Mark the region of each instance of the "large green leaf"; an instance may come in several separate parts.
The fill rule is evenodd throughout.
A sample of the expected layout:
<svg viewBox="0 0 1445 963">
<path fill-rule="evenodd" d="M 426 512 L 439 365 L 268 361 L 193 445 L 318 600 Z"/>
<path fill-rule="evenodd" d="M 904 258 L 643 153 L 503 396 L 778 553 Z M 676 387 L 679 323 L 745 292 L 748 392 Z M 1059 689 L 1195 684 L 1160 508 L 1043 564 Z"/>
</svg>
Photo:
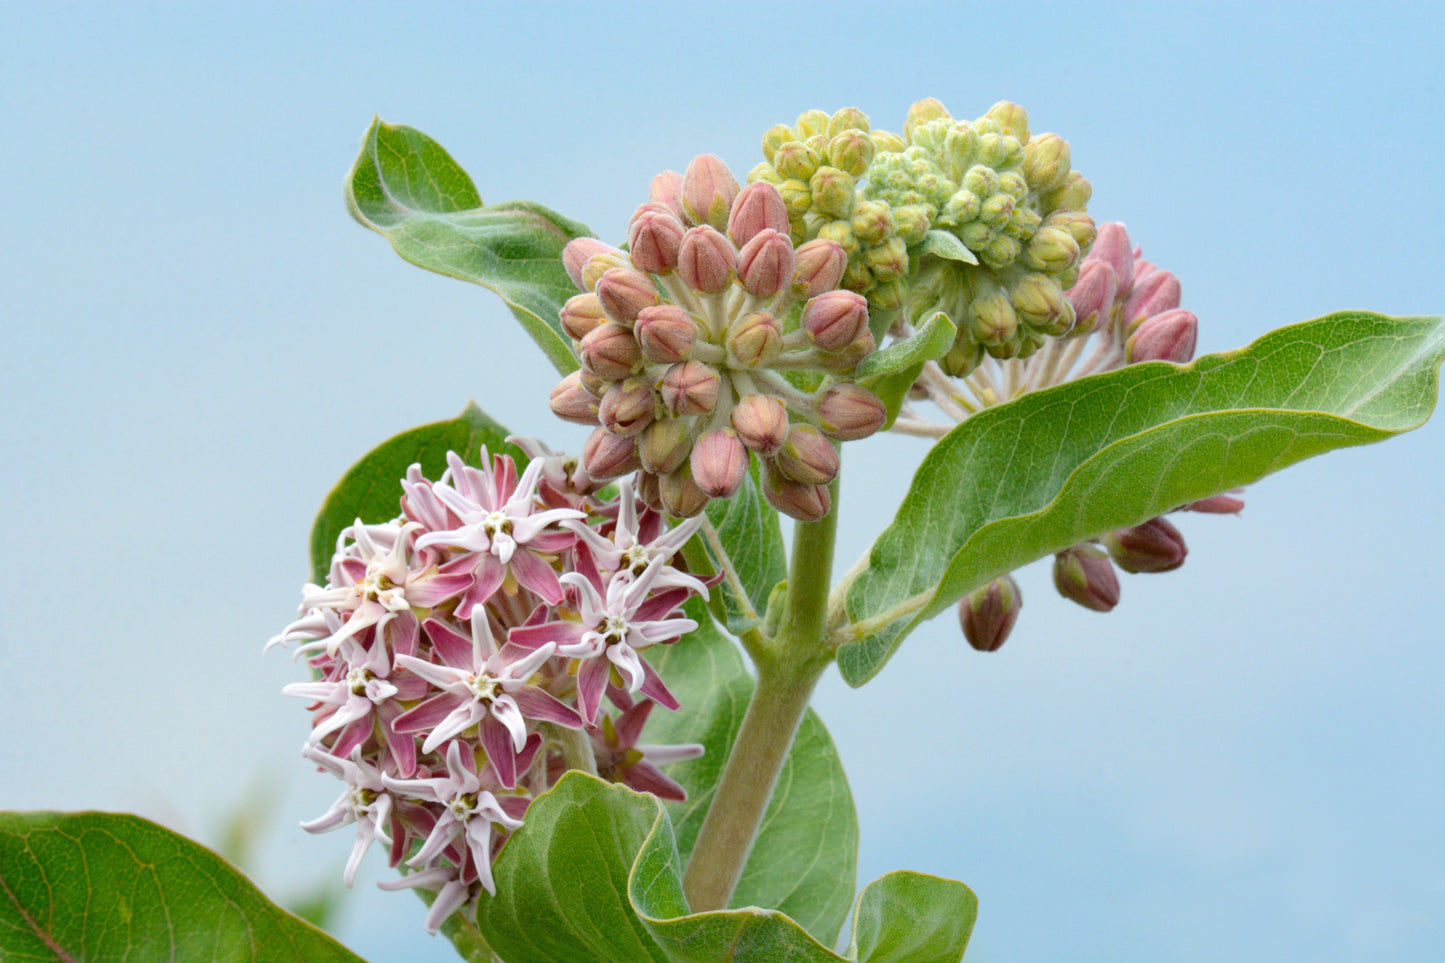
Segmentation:
<svg viewBox="0 0 1445 963">
<path fill-rule="evenodd" d="M 713 499 L 707 507 L 707 519 L 713 525 L 739 579 L 745 597 L 739 598 L 727 581 L 719 586 L 726 609 L 728 628 L 735 633 L 742 633 L 756 625 L 764 614 L 772 589 L 786 577 L 786 554 L 777 512 L 764 500 L 759 484 L 757 463 L 754 459 L 741 487 L 730 499 Z M 719 560 L 709 546 L 709 554 L 716 566 Z"/>
<path fill-rule="evenodd" d="M 457 419 L 424 425 L 400 434 L 382 443 L 349 469 L 327 497 L 313 525 L 310 542 L 313 582 L 325 584 L 339 533 L 358 518 L 368 524 L 384 522 L 396 517 L 400 512 L 401 482 L 409 465 L 419 462 L 426 477 L 436 481 L 446 467 L 445 454 L 455 450 L 469 464 L 477 465 L 481 447 L 486 446 L 492 454 L 507 454 L 515 459 L 520 471 L 528 461 L 522 451 L 504 441 L 509 432 L 482 411 L 471 401 Z"/>
<path fill-rule="evenodd" d="M 230 960 L 263 963 L 337 961 L 356 963 L 361 959 L 308 923 L 269 902 L 245 876 L 210 850 L 137 816 L 104 813 L 0 812 L 0 959 L 36 961 L 109 960 L 142 963 L 149 961 Z"/>
<path fill-rule="evenodd" d="M 782 912 L 756 908 L 689 914 L 681 883 L 681 862 L 668 814 L 656 798 L 573 771 L 531 805 L 524 826 L 510 838 L 494 866 L 497 897 L 479 899 L 478 924 L 493 949 L 508 963 L 830 963 L 857 960 L 873 963 L 955 963 L 962 957 L 975 911 L 973 895 L 960 883 L 914 874 L 894 873 L 865 889 L 857 904 L 854 943 L 864 951 L 839 957 Z"/>
<path fill-rule="evenodd" d="M 855 885 L 858 830 L 853 800 L 836 750 L 818 715 L 809 709 L 785 763 L 759 835 L 731 902 L 732 907 L 759 906 L 781 910 L 831 946 L 847 913 Z M 689 857 L 754 687 L 735 644 L 716 628 L 704 607 L 695 599 L 686 611 L 701 627 L 676 644 L 649 650 L 651 660 L 683 707 L 676 713 L 654 710 L 643 738 L 649 744 L 700 743 L 707 749 L 701 758 L 672 766 L 669 772 L 690 794 L 684 803 L 667 803 L 681 856 Z"/>
<path fill-rule="evenodd" d="M 1142 521 L 1200 498 L 1249 483 L 1312 455 L 1390 437 L 1423 424 L 1435 404 L 1445 341 L 1445 322 L 1438 318 L 1393 318 L 1348 311 L 1275 331 L 1242 350 L 1199 358 L 1190 365 L 1140 364 L 1032 394 L 974 416 L 944 437 L 926 456 L 895 519 L 873 544 L 866 569 L 847 588 L 846 609 L 855 633 L 838 651 L 843 677 L 856 687 L 875 675 L 911 630 L 991 578 L 1087 538 Z"/>
<path fill-rule="evenodd" d="M 399 255 L 416 266 L 481 285 L 499 294 L 558 371 L 565 374 L 578 367 L 568 336 L 559 328 L 560 305 L 577 292 L 561 263 L 561 251 L 571 239 L 592 234 L 585 226 L 532 202 L 514 201 L 484 207 L 472 180 L 439 144 L 416 129 L 383 123 L 376 117 L 366 134 L 359 155 L 346 183 L 347 208 L 359 222 L 388 238 Z"/>
</svg>

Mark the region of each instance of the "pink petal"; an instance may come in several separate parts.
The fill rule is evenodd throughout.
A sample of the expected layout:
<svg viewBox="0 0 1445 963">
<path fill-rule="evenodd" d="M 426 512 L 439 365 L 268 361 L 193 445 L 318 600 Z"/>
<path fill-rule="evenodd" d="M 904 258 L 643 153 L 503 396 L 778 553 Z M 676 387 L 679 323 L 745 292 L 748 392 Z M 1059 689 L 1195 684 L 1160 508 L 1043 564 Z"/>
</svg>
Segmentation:
<svg viewBox="0 0 1445 963">
<path fill-rule="evenodd" d="M 644 660 L 642 664 L 645 678 L 639 690 L 658 703 L 671 710 L 676 710 L 681 706 L 676 699 L 667 688 L 650 664 Z"/>
<path fill-rule="evenodd" d="M 602 695 L 606 687 L 611 670 L 611 663 L 605 659 L 592 659 L 583 663 L 577 675 L 577 695 L 579 707 L 579 714 L 589 728 L 595 728 Z"/>
<path fill-rule="evenodd" d="M 511 570 L 518 582 L 535 593 L 550 605 L 555 605 L 561 601 L 564 595 L 558 576 L 551 566 L 531 551 L 523 549 L 516 552 L 511 559 Z"/>
<path fill-rule="evenodd" d="M 505 788 L 511 789 L 516 787 L 516 755 L 517 749 L 514 745 L 513 735 L 508 726 L 494 716 L 490 715 L 480 723 L 480 740 L 490 762 L 495 769 L 498 779 Z"/>
<path fill-rule="evenodd" d="M 408 733 L 423 731 L 433 728 L 450 714 L 460 704 L 467 700 L 463 696 L 447 692 L 439 695 L 399 715 L 393 722 L 393 727 L 397 732 Z"/>
<path fill-rule="evenodd" d="M 551 722 L 568 728 L 577 729 L 583 725 L 577 710 L 538 687 L 528 685 L 511 694 L 523 715 L 531 719 Z"/>
</svg>

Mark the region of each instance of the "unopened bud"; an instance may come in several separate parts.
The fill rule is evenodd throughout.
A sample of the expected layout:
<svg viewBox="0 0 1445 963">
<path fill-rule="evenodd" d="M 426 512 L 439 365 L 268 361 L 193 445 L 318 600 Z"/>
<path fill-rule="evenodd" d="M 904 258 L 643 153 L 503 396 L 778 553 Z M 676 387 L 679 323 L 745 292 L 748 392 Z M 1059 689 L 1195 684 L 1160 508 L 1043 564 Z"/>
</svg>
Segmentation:
<svg viewBox="0 0 1445 963">
<path fill-rule="evenodd" d="M 763 136 L 762 145 L 762 151 L 768 163 L 773 164 L 777 149 L 784 144 L 795 140 L 795 135 L 791 128 L 784 124 L 778 124 L 769 129 Z"/>
<path fill-rule="evenodd" d="M 1117 604 L 1121 593 L 1117 575 L 1107 553 L 1092 546 L 1076 546 L 1055 555 L 1053 574 L 1055 587 L 1062 596 L 1090 610 L 1102 612 L 1111 611 Z"/>
<path fill-rule="evenodd" d="M 764 367 L 772 364 L 782 351 L 783 341 L 781 326 L 772 315 L 764 312 L 755 312 L 734 323 L 728 333 L 726 347 L 730 359 L 739 367 L 748 368 Z"/>
<path fill-rule="evenodd" d="M 792 427 L 784 444 L 777 454 L 775 463 L 779 471 L 791 480 L 807 484 L 824 485 L 832 481 L 837 475 L 839 468 L 839 455 L 833 443 L 816 428 L 810 425 L 797 425 Z"/>
<path fill-rule="evenodd" d="M 812 203 L 811 191 L 806 180 L 794 179 L 789 179 L 782 182 L 779 186 L 779 191 L 789 215 L 790 221 L 790 230 L 793 223 L 797 221 L 810 211 Z"/>
<path fill-rule="evenodd" d="M 876 151 L 876 146 L 866 130 L 851 128 L 840 132 L 830 138 L 827 152 L 830 165 L 837 168 L 854 177 L 862 176 L 872 161 Z"/>
<path fill-rule="evenodd" d="M 815 135 L 823 135 L 827 133 L 830 121 L 830 116 L 822 110 L 816 108 L 805 111 L 798 116 L 794 126 L 800 137 L 805 139 Z"/>
<path fill-rule="evenodd" d="M 635 320 L 640 310 L 658 303 L 659 299 L 658 293 L 650 277 L 640 271 L 616 268 L 608 271 L 597 284 L 596 293 L 604 309 L 610 317 L 617 321 L 630 324 Z"/>
<path fill-rule="evenodd" d="M 791 180 L 807 182 L 817 170 L 819 165 L 819 156 L 817 152 L 802 141 L 794 140 L 780 146 L 776 152 L 773 161 L 778 174 L 786 181 Z"/>
<path fill-rule="evenodd" d="M 840 244 L 826 239 L 815 239 L 796 248 L 794 283 L 803 287 L 805 297 L 813 298 L 837 287 L 848 264 L 848 256 Z"/>
<path fill-rule="evenodd" d="M 1018 585 L 1010 575 L 1003 575 L 962 599 L 958 607 L 958 615 L 964 636 L 974 649 L 984 652 L 997 651 L 1009 636 L 1021 610 L 1021 595 Z"/>
<path fill-rule="evenodd" d="M 640 270 L 653 274 L 665 274 L 676 268 L 680 248 L 685 229 L 680 220 L 670 212 L 661 213 L 657 210 L 643 210 L 633 217 L 629 230 L 629 252 L 634 265 Z"/>
<path fill-rule="evenodd" d="M 680 219 L 684 216 L 681 196 L 683 180 L 683 175 L 676 171 L 666 170 L 655 176 L 650 183 L 649 200 L 654 203 L 662 204 Z"/>
<path fill-rule="evenodd" d="M 890 237 L 885 243 L 868 248 L 864 256 L 864 261 L 877 281 L 881 283 L 902 279 L 908 272 L 909 262 L 906 246 L 901 237 Z"/>
<path fill-rule="evenodd" d="M 574 284 L 581 290 L 590 291 L 592 287 L 584 282 L 584 268 L 593 257 L 599 255 L 607 255 L 617 259 L 618 264 L 622 264 L 626 257 L 620 250 L 595 238 L 584 237 L 571 240 L 563 250 L 562 259 L 564 267 Z"/>
<path fill-rule="evenodd" d="M 1180 281 L 1171 271 L 1155 270 L 1138 279 L 1125 304 L 1123 317 L 1127 328 L 1133 328 L 1145 319 L 1179 307 L 1181 298 Z"/>
<path fill-rule="evenodd" d="M 665 373 L 658 389 L 667 410 L 677 417 L 711 412 L 716 404 L 720 387 L 720 377 L 717 371 L 698 361 L 690 360 L 671 366 Z"/>
<path fill-rule="evenodd" d="M 861 361 L 876 350 L 876 340 L 866 325 L 853 342 L 838 351 L 824 352 L 816 361 L 817 366 L 830 373 L 849 376 Z"/>
<path fill-rule="evenodd" d="M 847 218 L 851 216 L 855 202 L 855 192 L 854 179 L 845 171 L 833 166 L 822 166 L 814 173 L 809 182 L 812 199 L 812 211 L 822 215 L 838 218 Z"/>
<path fill-rule="evenodd" d="M 932 120 L 950 118 L 949 114 L 945 107 L 936 98 L 926 98 L 911 105 L 907 113 L 903 131 L 903 135 L 906 140 L 911 140 L 914 132 L 917 128 Z"/>
<path fill-rule="evenodd" d="M 1116 291 L 1125 292 L 1130 290 L 1135 280 L 1133 246 L 1123 223 L 1110 222 L 1098 226 L 1096 239 L 1087 261 L 1102 261 L 1111 268 L 1116 278 Z M 1083 273 L 1080 280 L 1082 284 Z"/>
<path fill-rule="evenodd" d="M 687 230 L 679 251 L 678 275 L 690 288 L 703 293 L 717 293 L 726 289 L 736 274 L 737 264 L 737 251 L 727 237 L 711 226 L 702 226 Z"/>
<path fill-rule="evenodd" d="M 1077 320 L 1075 329 L 1080 335 L 1095 330 L 1101 322 L 1107 321 L 1113 308 L 1117 291 L 1117 280 L 1115 272 L 1108 262 L 1091 257 L 1082 262 L 1078 279 L 1067 295 L 1074 308 Z"/>
<path fill-rule="evenodd" d="M 886 421 L 886 410 L 882 401 L 869 391 L 855 384 L 845 382 L 828 387 L 816 404 L 815 411 L 819 418 L 822 431 L 831 438 L 841 441 L 861 439 L 870 435 L 881 429 Z"/>
<path fill-rule="evenodd" d="M 1018 315 L 1034 326 L 1043 329 L 1049 334 L 1058 336 L 1067 332 L 1076 316 L 1073 309 L 1068 303 L 1057 281 L 1045 274 L 1030 273 L 1015 281 L 1010 291 L 1011 301 Z"/>
<path fill-rule="evenodd" d="M 1063 185 L 1070 170 L 1071 159 L 1069 145 L 1064 139 L 1053 133 L 1047 133 L 1028 142 L 1025 148 L 1024 163 L 1024 173 L 1031 188 L 1038 193 L 1045 193 Z"/>
<path fill-rule="evenodd" d="M 1081 252 L 1089 250 L 1096 239 L 1097 227 L 1092 217 L 1085 212 L 1073 210 L 1057 211 L 1049 215 L 1043 223 L 1044 228 L 1054 227 L 1066 231 L 1077 243 Z"/>
<path fill-rule="evenodd" d="M 764 229 L 753 236 L 738 253 L 738 277 L 746 291 L 760 298 L 771 298 L 782 290 L 792 281 L 795 270 L 795 252 L 786 230 L 781 233 L 772 229 Z"/>
<path fill-rule="evenodd" d="M 598 419 L 603 427 L 615 434 L 626 435 L 636 435 L 649 425 L 655 417 L 656 402 L 652 389 L 639 378 L 634 377 L 613 384 L 602 397 L 598 411 Z"/>
<path fill-rule="evenodd" d="M 721 429 L 706 433 L 697 440 L 693 447 L 690 459 L 693 480 L 702 491 L 710 497 L 721 498 L 731 497 L 738 489 L 746 476 L 749 462 L 749 452 L 733 429 Z"/>
<path fill-rule="evenodd" d="M 923 241 L 931 223 L 927 208 L 920 205 L 906 205 L 891 208 L 898 236 L 903 239 L 906 245 L 912 245 Z"/>
<path fill-rule="evenodd" d="M 693 441 L 690 425 L 682 419 L 668 418 L 654 421 L 644 429 L 638 437 L 637 450 L 642 466 L 649 472 L 664 474 L 674 470 L 688 459 Z"/>
<path fill-rule="evenodd" d="M 688 312 L 676 305 L 665 303 L 643 309 L 638 315 L 633 331 L 644 358 L 653 363 L 671 364 L 686 360 L 696 341 L 698 330 L 696 323 Z"/>
<path fill-rule="evenodd" d="M 1164 572 L 1179 568 L 1184 562 L 1187 555 L 1187 547 L 1179 530 L 1163 517 L 1156 517 L 1138 526 L 1113 532 L 1106 536 L 1103 541 L 1115 563 L 1124 570 L 1133 573 L 1145 573 Z"/>
<path fill-rule="evenodd" d="M 975 340 L 981 344 L 990 347 L 1002 346 L 1014 340 L 1017 330 L 1017 315 L 1009 299 L 1001 290 L 978 298 L 970 306 L 971 315 L 969 329 Z"/>
<path fill-rule="evenodd" d="M 583 449 L 582 460 L 583 467 L 592 478 L 602 480 L 618 477 L 636 469 L 639 465 L 633 437 L 614 434 L 599 426 L 589 437 Z"/>
<path fill-rule="evenodd" d="M 1236 514 L 1242 510 L 1245 502 L 1231 493 L 1243 492 L 1243 489 L 1234 489 L 1229 493 L 1222 493 L 1181 506 L 1181 510 L 1213 514 Z"/>
<path fill-rule="evenodd" d="M 550 409 L 559 417 L 566 421 L 578 424 L 591 425 L 598 425 L 598 400 L 581 386 L 581 371 L 574 371 L 563 379 L 552 391 L 549 400 Z"/>
<path fill-rule="evenodd" d="M 1126 358 L 1129 363 L 1156 360 L 1185 363 L 1193 359 L 1197 337 L 1197 318 L 1192 312 L 1177 308 L 1146 318 L 1129 339 L 1126 348 Z"/>
<path fill-rule="evenodd" d="M 607 318 L 600 301 L 595 293 L 585 293 L 572 296 L 561 308 L 559 317 L 561 326 L 571 337 L 580 341 Z"/>
<path fill-rule="evenodd" d="M 1040 229 L 1028 243 L 1025 256 L 1026 262 L 1033 269 L 1052 273 L 1064 270 L 1073 265 L 1080 257 L 1080 246 L 1071 233 L 1061 228 L 1045 227 Z"/>
<path fill-rule="evenodd" d="M 672 472 L 659 476 L 659 497 L 665 511 L 677 517 L 693 517 L 705 508 L 709 498 L 692 477 L 690 466 L 685 463 Z"/>
<path fill-rule="evenodd" d="M 658 475 L 648 471 L 639 471 L 635 477 L 635 491 L 639 499 L 646 505 L 656 511 L 664 511 L 660 496 L 660 484 Z"/>
<path fill-rule="evenodd" d="M 827 486 L 807 484 L 793 481 L 783 475 L 770 463 L 765 465 L 763 490 L 766 500 L 781 512 L 801 521 L 816 521 L 826 516 L 830 508 L 831 502 Z"/>
<path fill-rule="evenodd" d="M 880 201 L 863 201 L 856 204 L 850 223 L 853 234 L 862 243 L 868 245 L 879 244 L 896 230 L 892 211 L 889 205 Z"/>
<path fill-rule="evenodd" d="M 682 209 L 686 218 L 694 225 L 708 224 L 721 231 L 726 228 L 730 208 L 739 191 L 739 185 L 723 161 L 715 155 L 705 154 L 694 158 L 689 164 L 683 176 L 681 191 Z"/>
<path fill-rule="evenodd" d="M 765 457 L 774 455 L 782 446 L 787 437 L 789 425 L 786 409 L 782 402 L 769 395 L 753 393 L 743 397 L 730 413 L 730 422 L 738 437 L 746 447 Z"/>
<path fill-rule="evenodd" d="M 789 213 L 777 186 L 764 182 L 755 182 L 743 188 L 733 203 L 727 223 L 727 234 L 739 248 L 745 245 L 763 230 L 771 229 L 780 233 L 786 237 L 789 231 Z"/>
<path fill-rule="evenodd" d="M 999 124 L 1004 134 L 1012 136 L 1025 143 L 1029 141 L 1030 137 L 1027 113 L 1023 107 L 1015 103 L 1007 101 L 1000 101 L 991 107 L 985 116 Z"/>
<path fill-rule="evenodd" d="M 827 351 L 839 351 L 854 342 L 860 332 L 867 329 L 868 314 L 866 299 L 852 291 L 835 290 L 828 291 L 809 300 L 803 310 L 801 324 L 809 339 L 821 349 Z"/>
<path fill-rule="evenodd" d="M 580 359 L 585 367 L 600 378 L 610 381 L 620 380 L 631 374 L 641 359 L 640 349 L 630 329 L 618 321 L 607 321 L 597 326 L 581 340 Z"/>
<path fill-rule="evenodd" d="M 859 130 L 865 132 L 870 131 L 870 121 L 867 115 L 860 109 L 856 107 L 846 107 L 838 110 L 830 117 L 826 133 L 832 138 L 846 130 Z"/>
</svg>

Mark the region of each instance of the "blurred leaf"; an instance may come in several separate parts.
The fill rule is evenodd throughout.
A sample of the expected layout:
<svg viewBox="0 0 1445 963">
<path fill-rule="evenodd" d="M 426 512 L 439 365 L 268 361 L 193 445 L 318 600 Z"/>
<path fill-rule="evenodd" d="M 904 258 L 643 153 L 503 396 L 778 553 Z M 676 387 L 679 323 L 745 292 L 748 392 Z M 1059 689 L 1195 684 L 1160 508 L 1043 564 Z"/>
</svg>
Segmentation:
<svg viewBox="0 0 1445 963">
<path fill-rule="evenodd" d="M 721 592 L 726 608 L 728 629 L 735 633 L 741 633 L 757 624 L 764 612 L 773 587 L 786 577 L 786 557 L 778 514 L 764 499 L 759 486 L 757 461 L 752 459 L 747 476 L 738 492 L 729 499 L 714 499 L 707 505 L 707 515 L 732 563 L 755 616 L 750 617 L 724 581 L 714 590 Z M 719 563 L 709 547 L 709 554 L 715 566 Z"/>
<path fill-rule="evenodd" d="M 385 236 L 404 260 L 437 273 L 482 285 L 499 295 L 559 372 L 565 374 L 579 367 L 568 336 L 560 329 L 559 312 L 564 301 L 578 293 L 561 262 L 561 251 L 571 239 L 592 234 L 585 226 L 532 202 L 514 201 L 485 207 L 469 176 L 438 143 L 416 129 L 383 123 L 376 117 L 364 137 L 361 151 L 345 185 L 348 208 L 357 221 Z"/>
<path fill-rule="evenodd" d="M 417 427 L 389 439 L 367 454 L 344 475 L 327 497 L 312 527 L 311 542 L 312 580 L 319 585 L 325 585 L 339 534 L 358 518 L 369 525 L 387 521 L 400 515 L 401 482 L 409 465 L 420 462 L 425 478 L 437 480 L 446 467 L 445 456 L 448 451 L 458 452 L 467 464 L 479 465 L 480 449 L 485 445 L 492 454 L 510 454 L 521 472 L 528 460 L 520 450 L 504 441 L 509 432 L 485 414 L 474 402 L 470 402 L 458 418 Z"/>
<path fill-rule="evenodd" d="M 1246 484 L 1315 454 L 1381 440 L 1423 424 L 1435 404 L 1445 341 L 1445 325 L 1440 318 L 1391 318 L 1360 312 L 1345 312 L 1271 332 L 1243 350 L 1201 357 L 1187 367 L 1151 362 L 1067 383 L 976 414 L 949 433 L 926 456 L 893 522 L 875 541 L 866 567 L 847 589 L 846 610 L 853 623 L 873 618 L 885 623 L 842 644 L 837 657 L 843 677 L 855 687 L 877 674 L 911 629 L 998 575 L 1107 531 L 1134 525 L 1189 502 Z"/>
<path fill-rule="evenodd" d="M 958 330 L 948 316 L 941 312 L 933 312 L 911 336 L 897 341 L 865 358 L 855 371 L 855 382 L 880 397 L 887 411 L 887 425 L 892 424 L 904 399 L 921 372 L 925 363 L 943 356 L 952 346 Z"/>
<path fill-rule="evenodd" d="M 965 245 L 959 237 L 949 231 L 934 229 L 927 232 L 923 241 L 909 252 L 916 258 L 927 255 L 971 265 L 979 264 L 976 254 Z"/>
<path fill-rule="evenodd" d="M 143 963 L 150 961 L 231 960 L 265 963 L 360 960 L 321 931 L 268 901 L 245 876 L 208 849 L 136 816 L 102 813 L 0 812 L 0 958 L 7 960 L 109 960 Z"/>
<path fill-rule="evenodd" d="M 859 963 L 959 963 L 977 916 L 977 899 L 968 887 L 955 881 L 911 872 L 892 872 L 871 883 L 861 894 L 855 914 L 853 948 Z"/>
</svg>

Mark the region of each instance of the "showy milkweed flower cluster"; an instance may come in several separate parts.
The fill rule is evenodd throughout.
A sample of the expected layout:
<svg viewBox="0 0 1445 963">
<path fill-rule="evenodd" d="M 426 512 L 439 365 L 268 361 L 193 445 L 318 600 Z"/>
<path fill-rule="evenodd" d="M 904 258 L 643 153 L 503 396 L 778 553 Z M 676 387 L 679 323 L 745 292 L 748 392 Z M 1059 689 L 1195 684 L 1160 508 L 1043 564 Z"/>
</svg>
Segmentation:
<svg viewBox="0 0 1445 963">
<path fill-rule="evenodd" d="M 930 363 L 913 389 L 914 401 L 927 400 L 956 421 L 1024 394 L 1091 374 L 1146 361 L 1188 362 L 1193 358 L 1197 337 L 1198 317 L 1181 306 L 1181 286 L 1178 277 L 1146 260 L 1121 223 L 1102 224 L 1092 249 L 1079 265 L 1076 283 L 1066 293 L 1077 321 L 1066 337 L 1053 339 L 1025 360 L 985 357 L 961 379 L 950 378 L 940 366 Z M 1137 526 L 1116 531 L 1056 554 L 1054 566 L 1054 585 L 1063 596 L 1091 610 L 1110 612 L 1119 600 L 1120 588 L 1115 566 L 1131 573 L 1172 571 L 1182 565 L 1188 552 L 1182 533 L 1168 519 L 1157 517 Z M 971 644 L 982 650 L 997 650 L 1011 631 L 1022 603 L 1018 585 L 1005 574 L 964 599 L 959 606 L 960 623 Z M 894 427 L 898 430 L 937 437 L 953 426 L 930 423 L 912 403 L 905 405 Z M 1179 508 L 1220 515 L 1240 512 L 1244 505 L 1236 493 L 1223 493 Z"/>
<path fill-rule="evenodd" d="M 267 645 L 291 644 L 313 669 L 315 681 L 285 686 L 284 693 L 311 701 L 314 727 L 302 754 L 346 784 L 331 810 L 303 827 L 317 833 L 355 824 L 355 843 L 343 877 L 349 887 L 362 857 L 377 839 L 389 847 L 390 865 L 406 864 L 407 875 L 379 884 L 385 889 L 420 887 L 437 892 L 425 924 L 431 933 L 482 889 L 495 893 L 491 864 L 507 836 L 520 827 L 531 799 L 549 788 L 574 761 L 566 747 L 589 744 L 598 775 L 665 798 L 683 799 L 686 793 L 657 766 L 701 755 L 702 746 L 638 746 L 643 725 L 656 703 L 675 710 L 679 704 L 640 652 L 653 645 L 672 643 L 698 626 L 678 609 L 709 586 L 670 563 L 700 522 L 690 520 L 669 530 L 658 513 L 641 505 L 626 481 L 610 501 L 596 497 L 594 481 L 533 441 L 518 441 L 533 458 L 519 478 L 512 458 L 481 451 L 481 469 L 467 465 L 453 452 L 439 481 L 427 481 L 416 464 L 406 472 L 400 517 L 382 524 L 355 523 L 341 533 L 326 586 L 306 585 L 300 617 Z"/>
</svg>

